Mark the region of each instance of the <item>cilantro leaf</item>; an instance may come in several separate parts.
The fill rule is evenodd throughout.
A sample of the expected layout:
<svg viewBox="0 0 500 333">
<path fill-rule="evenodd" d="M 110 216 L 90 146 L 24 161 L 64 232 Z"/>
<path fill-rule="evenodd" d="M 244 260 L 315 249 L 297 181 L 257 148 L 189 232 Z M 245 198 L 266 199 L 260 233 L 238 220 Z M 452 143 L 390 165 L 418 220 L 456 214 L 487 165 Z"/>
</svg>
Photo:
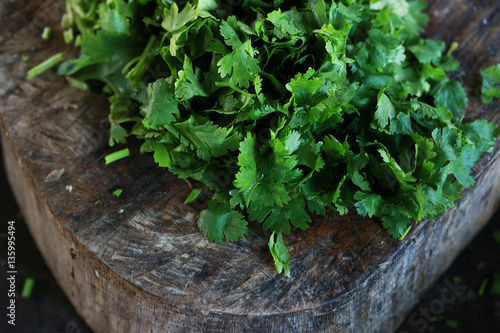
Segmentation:
<svg viewBox="0 0 500 333">
<path fill-rule="evenodd" d="M 176 102 L 173 88 L 170 82 L 166 79 L 159 79 L 149 86 L 148 92 L 149 100 L 148 104 L 144 106 L 143 111 L 145 115 L 143 122 L 142 122 L 145 127 L 149 129 L 159 130 L 160 128 L 173 122 L 176 120 L 176 115 L 180 113 L 177 100 Z"/>
<path fill-rule="evenodd" d="M 482 81 L 481 95 L 483 103 L 487 104 L 492 102 L 494 98 L 500 98 L 500 64 L 497 64 L 490 67 L 481 72 L 483 83 Z"/>
<path fill-rule="evenodd" d="M 212 241 L 218 243 L 222 242 L 223 238 L 227 239 L 229 241 L 235 241 L 247 234 L 247 223 L 241 214 L 233 210 L 229 204 L 213 200 L 209 202 L 208 208 L 201 212 L 198 221 L 198 225 L 203 234 L 208 237 Z"/>
<path fill-rule="evenodd" d="M 235 151 L 238 147 L 241 136 L 239 133 L 234 133 L 232 128 L 219 127 L 215 125 L 210 121 L 200 124 L 192 115 L 189 119 L 183 122 L 175 124 L 175 128 L 179 131 L 181 142 L 192 147 L 196 152 L 197 156 L 204 160 L 208 160 L 212 157 L 218 157 L 223 155 L 230 151 Z"/>
<path fill-rule="evenodd" d="M 374 119 L 377 123 L 378 127 L 382 129 L 386 127 L 389 123 L 396 115 L 396 111 L 394 106 L 387 95 L 381 91 L 380 91 L 378 95 L 378 99 L 377 108 L 374 115 Z"/>
<path fill-rule="evenodd" d="M 285 12 L 281 12 L 281 8 L 277 10 L 273 11 L 267 15 L 267 20 L 269 20 L 275 27 L 274 33 L 277 38 L 281 38 L 295 36 L 302 36 L 306 34 L 306 31 L 302 24 L 302 16 L 296 9 L 292 9 Z"/>
<path fill-rule="evenodd" d="M 238 158 L 238 164 L 240 167 L 240 171 L 236 174 L 234 183 L 237 188 L 241 191 L 246 191 L 250 189 L 256 185 L 257 179 L 256 153 L 255 151 L 256 137 L 250 133 L 248 133 L 244 141 L 240 143 Z"/>
<path fill-rule="evenodd" d="M 458 119 L 462 118 L 462 110 L 467 106 L 468 102 L 467 94 L 464 89 L 458 81 L 448 80 L 450 79 L 445 79 L 437 84 L 431 92 L 432 96 L 434 97 L 434 101 L 437 107 L 443 107 L 451 111 L 454 117 Z"/>
<path fill-rule="evenodd" d="M 290 264 L 288 252 L 288 248 L 284 244 L 283 237 L 282 233 L 278 233 L 275 239 L 275 233 L 273 232 L 270 237 L 268 245 L 271 253 L 274 260 L 277 272 L 280 273 L 284 270 L 286 277 L 291 277 L 289 264 Z"/>
</svg>

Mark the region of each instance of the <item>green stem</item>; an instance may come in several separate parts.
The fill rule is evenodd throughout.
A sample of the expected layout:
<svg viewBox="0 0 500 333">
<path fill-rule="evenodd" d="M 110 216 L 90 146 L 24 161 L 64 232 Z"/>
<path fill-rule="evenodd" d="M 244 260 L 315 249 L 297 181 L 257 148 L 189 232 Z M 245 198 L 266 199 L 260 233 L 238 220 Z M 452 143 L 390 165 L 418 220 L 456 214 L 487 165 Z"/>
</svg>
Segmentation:
<svg viewBox="0 0 500 333">
<path fill-rule="evenodd" d="M 106 164 L 109 164 L 121 159 L 129 156 L 130 154 L 129 149 L 127 148 L 119 151 L 117 151 L 106 156 L 105 157 Z"/>
<path fill-rule="evenodd" d="M 58 53 L 53 56 L 47 59 L 38 65 L 34 67 L 27 72 L 27 76 L 29 80 L 48 70 L 65 60 L 62 54 L 63 53 Z"/>
<path fill-rule="evenodd" d="M 143 52 L 139 57 L 139 60 L 136 65 L 126 76 L 126 77 L 134 86 L 138 84 L 145 74 L 153 58 L 150 56 L 148 56 L 151 50 L 154 46 L 157 38 L 155 35 L 152 35 L 149 40 Z M 124 68 L 126 69 L 130 63 Z M 131 60 L 133 61 L 138 58 Z"/>
<path fill-rule="evenodd" d="M 245 206 L 248 210 L 250 202 L 250 201 L 253 193 L 255 189 L 259 183 L 257 182 L 250 190 L 250 191 L 246 199 Z"/>
</svg>

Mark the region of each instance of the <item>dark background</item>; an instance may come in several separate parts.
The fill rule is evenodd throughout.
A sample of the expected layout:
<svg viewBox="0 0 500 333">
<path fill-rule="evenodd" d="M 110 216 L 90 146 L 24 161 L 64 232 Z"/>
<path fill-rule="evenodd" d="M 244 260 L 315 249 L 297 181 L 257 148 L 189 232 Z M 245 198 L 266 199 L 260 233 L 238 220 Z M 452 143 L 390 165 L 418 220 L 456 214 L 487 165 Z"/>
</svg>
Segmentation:
<svg viewBox="0 0 500 333">
<path fill-rule="evenodd" d="M 13 196 L 4 172 L 3 161 L 0 155 L 0 268 L 2 272 L 0 283 L 0 305 L 1 309 L 0 332 L 47 333 L 83 333 L 92 332 L 73 308 L 46 266 L 29 232 Z M 500 209 L 490 222 L 424 296 L 421 301 L 411 312 L 397 332 L 401 333 L 448 332 L 475 332 L 479 333 L 500 332 L 500 296 L 492 294 L 493 287 L 496 280 L 500 287 L 500 239 L 493 238 L 496 233 L 500 236 Z M 8 324 L 6 315 L 8 284 L 5 276 L 7 261 L 7 221 L 15 220 L 16 252 L 16 323 L 15 328 Z M 34 278 L 35 282 L 31 297 L 24 299 L 20 296 L 26 277 Z M 484 292 L 480 296 L 480 288 L 484 284 Z"/>
</svg>

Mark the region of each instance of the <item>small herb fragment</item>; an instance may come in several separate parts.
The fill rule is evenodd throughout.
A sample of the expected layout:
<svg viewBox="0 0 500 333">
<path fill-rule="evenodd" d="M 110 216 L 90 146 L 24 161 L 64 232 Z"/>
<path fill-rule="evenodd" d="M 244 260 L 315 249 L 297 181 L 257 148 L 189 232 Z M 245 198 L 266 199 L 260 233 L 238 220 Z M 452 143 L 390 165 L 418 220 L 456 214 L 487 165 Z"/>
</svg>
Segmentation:
<svg viewBox="0 0 500 333">
<path fill-rule="evenodd" d="M 448 319 L 447 319 L 445 323 L 446 325 L 447 326 L 454 329 L 458 327 L 458 322 L 454 320 Z"/>
<path fill-rule="evenodd" d="M 127 148 L 107 155 L 106 157 L 105 155 L 105 163 L 108 164 L 112 163 L 121 159 L 129 156 L 130 154 L 129 149 Z"/>
<path fill-rule="evenodd" d="M 492 236 L 494 240 L 497 245 L 500 245 L 500 231 L 497 230 L 492 233 Z"/>
<path fill-rule="evenodd" d="M 277 272 L 280 273 L 284 270 L 286 278 L 291 276 L 290 271 L 290 264 L 288 252 L 288 248 L 284 245 L 282 233 L 278 233 L 275 238 L 275 231 L 271 235 L 269 242 L 269 248 L 274 260 Z"/>
<path fill-rule="evenodd" d="M 121 195 L 123 191 L 122 189 L 118 189 L 114 191 L 113 190 L 113 195 L 117 197 L 121 197 L 119 196 Z"/>
<path fill-rule="evenodd" d="M 496 273 L 498 274 L 494 274 L 492 280 L 493 281 L 492 284 L 490 292 L 490 295 L 497 297 L 500 297 L 500 274 Z"/>
<path fill-rule="evenodd" d="M 49 40 L 51 35 L 51 31 L 52 32 L 50 27 L 45 27 L 42 32 L 41 38 L 44 40 Z"/>
<path fill-rule="evenodd" d="M 24 298 L 30 298 L 31 296 L 35 281 L 33 278 L 29 277 L 25 280 L 21 294 L 21 297 Z"/>
<path fill-rule="evenodd" d="M 478 295 L 480 296 L 484 296 L 483 295 L 486 289 L 486 287 L 488 283 L 488 279 L 484 279 L 478 291 Z"/>
<path fill-rule="evenodd" d="M 202 191 L 202 189 L 198 188 L 194 188 L 184 202 L 186 204 L 190 204 L 194 202 L 198 196 Z"/>
<path fill-rule="evenodd" d="M 38 65 L 34 67 L 28 71 L 27 76 L 30 79 L 35 77 L 59 64 L 64 61 L 64 57 L 63 57 L 62 53 L 59 53 L 47 59 Z"/>
</svg>

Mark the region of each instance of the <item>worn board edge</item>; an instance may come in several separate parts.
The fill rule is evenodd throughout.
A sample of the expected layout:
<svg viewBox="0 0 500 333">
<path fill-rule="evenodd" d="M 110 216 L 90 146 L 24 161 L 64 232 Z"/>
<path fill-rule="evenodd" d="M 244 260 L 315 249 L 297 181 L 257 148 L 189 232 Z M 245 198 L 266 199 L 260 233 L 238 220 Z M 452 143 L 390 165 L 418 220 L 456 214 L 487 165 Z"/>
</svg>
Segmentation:
<svg viewBox="0 0 500 333">
<path fill-rule="evenodd" d="M 265 328 L 278 332 L 316 332 L 320 331 L 341 332 L 390 332 L 396 329 L 419 298 L 446 269 L 460 252 L 488 221 L 498 206 L 500 195 L 500 151 L 489 157 L 488 168 L 477 177 L 477 184 L 458 201 L 456 206 L 440 219 L 419 230 L 403 242 L 389 263 L 382 267 L 378 267 L 366 281 L 338 297 L 332 310 L 331 305 L 291 314 L 281 313 L 265 316 L 246 316 L 223 313 L 202 313 L 195 310 L 191 314 L 168 311 L 172 307 L 166 301 L 141 289 L 127 281 L 103 264 L 66 230 L 58 217 L 54 215 L 31 176 L 24 168 L 2 119 L 2 144 L 7 175 L 15 196 L 35 241 L 50 269 L 75 308 L 95 332 L 215 332 L 227 330 L 234 332 L 249 332 Z M 361 311 L 356 305 L 360 299 L 370 300 L 370 306 Z M 413 274 L 411 279 L 401 278 L 408 274 Z M 382 294 L 373 294 L 378 290 L 387 290 Z M 415 258 L 410 263 L 403 258 Z"/>
</svg>

